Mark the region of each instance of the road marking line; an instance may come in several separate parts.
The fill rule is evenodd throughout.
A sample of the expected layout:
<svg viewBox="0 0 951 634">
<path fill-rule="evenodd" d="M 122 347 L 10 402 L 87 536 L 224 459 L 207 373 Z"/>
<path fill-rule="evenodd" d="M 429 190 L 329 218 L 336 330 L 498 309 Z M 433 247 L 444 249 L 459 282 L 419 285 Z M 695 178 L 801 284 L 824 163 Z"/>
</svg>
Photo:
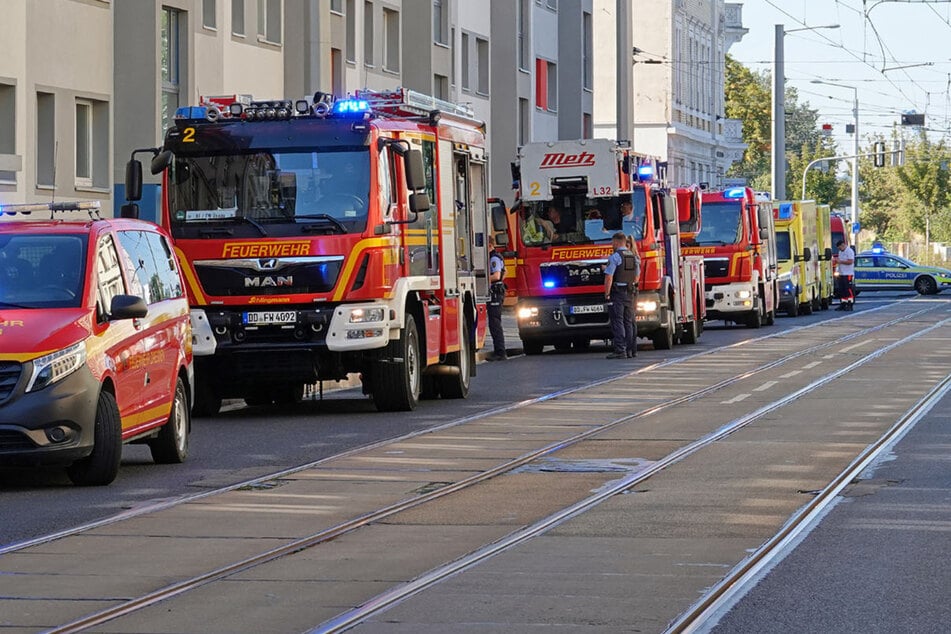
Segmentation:
<svg viewBox="0 0 951 634">
<path fill-rule="evenodd" d="M 823 362 L 819 361 L 815 361 L 810 363 L 803 366 L 803 369 L 811 369 L 821 364 Z"/>
<path fill-rule="evenodd" d="M 780 378 L 790 378 L 802 372 L 802 370 L 794 370 L 782 375 L 780 375 Z"/>
<path fill-rule="evenodd" d="M 769 389 L 774 386 L 779 382 L 776 381 L 767 381 L 758 387 L 753 389 L 756 391 L 764 391 Z"/>
<path fill-rule="evenodd" d="M 729 400 L 721 401 L 721 404 L 730 404 L 739 402 L 744 400 L 750 396 L 750 394 L 740 394 Z"/>
<path fill-rule="evenodd" d="M 860 342 L 844 348 L 840 349 L 840 352 L 847 352 L 854 349 L 861 347 L 870 343 L 874 342 L 876 340 L 868 340 L 866 341 Z"/>
</svg>

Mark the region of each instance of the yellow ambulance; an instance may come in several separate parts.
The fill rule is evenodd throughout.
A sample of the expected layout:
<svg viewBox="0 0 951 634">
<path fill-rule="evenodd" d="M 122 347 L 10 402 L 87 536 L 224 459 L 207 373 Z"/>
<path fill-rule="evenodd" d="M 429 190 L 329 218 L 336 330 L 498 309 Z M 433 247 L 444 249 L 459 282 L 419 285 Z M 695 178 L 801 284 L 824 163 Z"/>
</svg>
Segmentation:
<svg viewBox="0 0 951 634">
<path fill-rule="evenodd" d="M 817 214 L 815 201 L 773 201 L 773 209 L 777 248 L 777 258 L 779 270 L 778 282 L 780 297 L 780 307 L 787 315 L 795 317 L 801 313 L 810 314 L 820 306 L 819 297 Z"/>
</svg>

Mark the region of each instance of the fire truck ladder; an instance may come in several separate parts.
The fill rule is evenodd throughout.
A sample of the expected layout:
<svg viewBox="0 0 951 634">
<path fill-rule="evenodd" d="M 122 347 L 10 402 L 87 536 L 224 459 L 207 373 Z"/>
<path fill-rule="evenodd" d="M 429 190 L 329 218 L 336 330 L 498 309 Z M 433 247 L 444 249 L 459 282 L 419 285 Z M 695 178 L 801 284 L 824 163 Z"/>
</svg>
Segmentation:
<svg viewBox="0 0 951 634">
<path fill-rule="evenodd" d="M 458 104 L 426 95 L 410 89 L 400 88 L 390 91 L 357 90 L 355 94 L 355 98 L 366 101 L 373 112 L 394 117 L 419 117 L 437 121 L 441 119 L 447 119 L 484 128 L 484 122 L 476 118 L 474 112 L 470 106 L 463 104 Z"/>
</svg>

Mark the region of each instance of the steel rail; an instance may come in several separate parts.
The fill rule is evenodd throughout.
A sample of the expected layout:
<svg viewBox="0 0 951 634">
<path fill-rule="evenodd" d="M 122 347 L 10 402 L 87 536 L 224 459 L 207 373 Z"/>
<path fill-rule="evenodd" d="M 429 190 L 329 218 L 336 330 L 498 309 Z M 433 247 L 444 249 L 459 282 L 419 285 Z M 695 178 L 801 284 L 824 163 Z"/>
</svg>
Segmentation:
<svg viewBox="0 0 951 634">
<path fill-rule="evenodd" d="M 379 594 L 363 604 L 321 624 L 306 634 L 327 634 L 344 631 L 428 588 L 511 548 L 527 541 L 594 507 L 608 499 L 646 480 L 674 464 L 741 429 L 759 418 L 796 400 L 892 350 L 951 322 L 949 318 L 876 350 L 848 365 L 824 376 L 782 398 L 728 423 L 717 430 L 677 450 L 643 470 L 619 480 L 614 484 L 583 500 L 522 529 L 516 531 L 478 550 L 445 565 L 435 568 L 411 581 Z"/>
<path fill-rule="evenodd" d="M 187 503 L 246 487 L 251 487 L 321 466 L 329 461 L 353 456 L 360 453 L 447 429 L 492 416 L 505 413 L 651 371 L 687 362 L 697 358 L 773 338 L 784 336 L 853 317 L 855 314 L 834 318 L 756 337 L 651 364 L 638 369 L 498 407 L 433 426 L 357 447 L 317 460 L 221 487 L 174 497 L 122 511 L 113 515 L 49 534 L 0 547 L 0 556 L 35 546 L 44 544 L 126 520 L 175 507 Z M 897 323 L 936 309 L 929 307 L 870 328 L 855 332 L 829 344 L 830 345 L 851 339 L 876 329 Z M 906 299 L 860 312 L 864 314 L 881 311 L 894 305 L 914 301 Z"/>
<path fill-rule="evenodd" d="M 415 508 L 509 472 L 554 452 L 625 423 L 698 399 L 763 371 L 774 368 L 796 358 L 878 330 L 932 310 L 928 308 L 786 355 L 780 358 L 696 391 L 671 399 L 555 442 L 426 494 L 406 499 L 351 519 L 338 525 L 193 577 L 172 584 L 49 630 L 46 634 L 63 634 L 80 631 L 118 618 L 221 579 L 337 538 L 347 533 L 400 512 Z M 608 381 L 600 380 L 593 385 L 603 384 Z M 573 388 L 564 392 L 578 391 Z M 643 369 L 628 374 L 636 374 Z"/>
</svg>

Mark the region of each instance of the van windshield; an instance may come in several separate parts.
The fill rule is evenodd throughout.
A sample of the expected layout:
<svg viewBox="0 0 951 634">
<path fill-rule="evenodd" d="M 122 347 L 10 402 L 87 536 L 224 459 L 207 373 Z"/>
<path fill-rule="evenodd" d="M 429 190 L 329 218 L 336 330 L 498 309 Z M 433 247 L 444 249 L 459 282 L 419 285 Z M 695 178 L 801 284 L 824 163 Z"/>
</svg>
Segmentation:
<svg viewBox="0 0 951 634">
<path fill-rule="evenodd" d="M 25 233 L 14 235 L 0 235 L 0 307 L 39 308 L 55 308 L 78 307 L 82 305 L 87 235 Z"/>
</svg>

